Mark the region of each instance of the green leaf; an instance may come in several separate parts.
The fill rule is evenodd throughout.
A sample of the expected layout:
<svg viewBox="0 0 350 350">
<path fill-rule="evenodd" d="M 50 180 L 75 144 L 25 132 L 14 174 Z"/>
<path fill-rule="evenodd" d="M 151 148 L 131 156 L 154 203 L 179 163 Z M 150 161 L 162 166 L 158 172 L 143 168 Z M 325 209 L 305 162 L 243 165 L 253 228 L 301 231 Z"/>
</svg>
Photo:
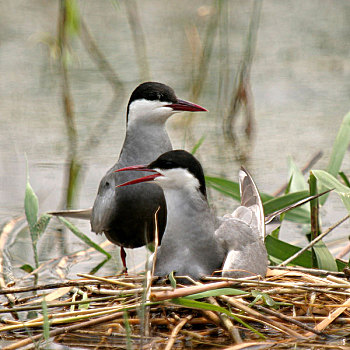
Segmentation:
<svg viewBox="0 0 350 350">
<path fill-rule="evenodd" d="M 239 183 L 235 182 L 221 178 L 216 177 L 206 176 L 205 179 L 207 186 L 211 187 L 224 194 L 237 200 L 238 201 L 240 201 L 240 194 Z"/>
<path fill-rule="evenodd" d="M 350 193 L 350 188 L 344 185 L 333 176 L 333 175 L 326 171 L 322 170 L 312 170 L 312 172 L 319 182 L 321 182 L 326 188 L 330 189 L 334 188 L 337 193 Z"/>
<path fill-rule="evenodd" d="M 275 258 L 279 262 L 284 261 L 301 249 L 301 248 L 274 238 L 269 235 L 265 239 L 265 243 L 267 250 L 268 254 Z M 312 268 L 312 255 L 311 251 L 305 251 L 298 257 L 292 261 L 292 264 L 301 266 L 303 267 Z"/>
<path fill-rule="evenodd" d="M 80 27 L 80 19 L 79 8 L 76 0 L 67 0 L 65 1 L 66 7 L 66 27 L 68 32 L 70 36 L 76 35 L 79 33 Z"/>
<path fill-rule="evenodd" d="M 39 238 L 45 231 L 52 217 L 51 215 L 47 214 L 43 214 L 39 219 L 35 225 L 35 230 L 37 234 L 37 238 Z"/>
<path fill-rule="evenodd" d="M 185 297 L 183 298 L 190 299 L 197 299 L 210 297 L 224 295 L 243 295 L 248 293 L 246 292 L 241 290 L 230 288 L 220 288 L 218 289 L 212 290 L 204 292 L 192 294 Z"/>
<path fill-rule="evenodd" d="M 279 235 L 281 227 L 280 225 L 270 233 L 271 236 L 277 239 L 279 239 Z"/>
<path fill-rule="evenodd" d="M 327 167 L 327 172 L 335 177 L 339 172 L 343 159 L 347 151 L 350 141 L 350 111 L 344 117 L 333 145 L 332 151 L 329 163 Z M 320 198 L 320 204 L 323 205 L 327 199 L 328 195 L 323 196 L 323 198 Z M 319 192 L 323 192 L 322 186 L 319 190 Z"/>
<path fill-rule="evenodd" d="M 289 192 L 303 191 L 308 189 L 308 187 L 303 175 L 301 171 L 292 158 L 293 157 L 288 157 L 288 159 L 289 177 L 292 177 L 292 179 Z"/>
<path fill-rule="evenodd" d="M 278 309 L 280 305 L 285 306 L 290 306 L 293 304 L 282 302 L 277 302 L 266 293 L 261 292 L 257 290 L 252 290 L 254 291 L 251 291 L 252 296 L 256 298 L 249 304 L 250 308 L 252 306 L 258 301 L 262 299 L 266 305 L 273 308 Z"/>
<path fill-rule="evenodd" d="M 346 186 L 350 188 L 350 183 L 349 179 L 344 172 L 340 171 L 342 172 L 339 172 L 339 176 L 341 177 L 344 182 Z"/>
<path fill-rule="evenodd" d="M 343 271 L 345 267 L 349 267 L 349 265 L 343 261 L 338 259 L 336 259 L 336 263 L 337 265 L 338 271 L 342 271 L 341 272 Z"/>
<path fill-rule="evenodd" d="M 169 277 L 170 285 L 171 283 L 172 288 L 176 289 L 176 280 L 174 276 L 174 271 L 171 271 L 168 277 Z"/>
<path fill-rule="evenodd" d="M 44 338 L 47 342 L 49 340 L 50 336 L 50 322 L 48 316 L 48 310 L 46 301 L 44 296 L 42 303 L 43 321 L 43 330 Z"/>
<path fill-rule="evenodd" d="M 223 313 L 230 317 L 231 317 L 244 326 L 252 331 L 256 334 L 260 336 L 261 338 L 266 339 L 266 337 L 262 334 L 246 323 L 237 316 L 226 309 L 220 306 L 214 305 L 208 303 L 182 298 L 173 298 L 175 299 L 171 299 L 171 302 L 177 305 L 181 305 L 189 308 L 214 311 L 221 313 Z"/>
<path fill-rule="evenodd" d="M 309 191 L 300 191 L 298 192 L 294 192 L 283 195 L 279 197 L 274 198 L 272 197 L 268 200 L 263 203 L 264 207 L 264 211 L 265 215 L 267 215 L 281 209 L 291 205 L 297 202 L 310 196 Z M 304 215 L 309 215 L 309 213 L 305 210 L 300 210 L 303 214 Z M 299 209 L 301 208 L 297 208 L 295 209 Z"/>
<path fill-rule="evenodd" d="M 107 258 L 103 260 L 103 261 L 99 263 L 89 271 L 89 274 L 93 275 L 99 271 L 99 269 L 101 269 L 105 264 L 105 263 L 109 261 L 110 259 L 108 256 Z"/>
<path fill-rule="evenodd" d="M 344 157 L 347 151 L 350 140 L 350 111 L 344 117 L 341 125 L 333 145 L 332 153 L 330 159 L 327 169 L 328 173 L 334 176 L 337 176 L 341 166 Z"/>
<path fill-rule="evenodd" d="M 31 265 L 27 264 L 25 264 L 23 265 L 19 268 L 28 273 L 30 273 L 34 271 L 34 269 Z"/>
<path fill-rule="evenodd" d="M 35 233 L 35 229 L 34 229 L 37 222 L 38 208 L 38 199 L 36 195 L 29 182 L 29 177 L 27 177 L 27 181 L 26 185 L 25 196 L 24 205 L 25 213 L 27 220 L 31 233 L 33 234 Z"/>
<path fill-rule="evenodd" d="M 128 350 L 132 350 L 133 348 L 132 336 L 132 332 L 129 320 L 129 315 L 127 311 L 125 309 L 123 315 L 124 326 L 126 334 L 126 349 Z"/>
<path fill-rule="evenodd" d="M 194 146 L 191 151 L 191 154 L 194 155 L 200 147 L 205 139 L 206 137 L 207 136 L 202 136 L 197 142 Z"/>
<path fill-rule="evenodd" d="M 299 201 L 308 197 L 310 193 L 307 191 L 300 191 L 286 194 L 279 197 L 273 198 L 271 195 L 269 200 L 263 202 L 264 210 L 266 216 L 276 211 L 287 207 Z M 298 207 L 291 210 L 285 214 L 285 219 L 291 221 L 301 223 L 310 223 L 310 216 L 309 211 L 302 207 Z"/>
<path fill-rule="evenodd" d="M 85 303 L 79 304 L 78 309 L 88 309 L 90 304 L 88 301 L 87 303 Z M 88 292 L 83 292 L 82 300 L 87 300 L 89 299 L 87 293 Z"/>
<path fill-rule="evenodd" d="M 325 171 L 321 170 L 312 170 L 312 172 L 319 182 L 325 187 L 329 189 L 330 189 L 334 188 L 337 193 L 339 194 L 344 205 L 350 214 L 350 188 L 346 186 L 341 183 L 333 176 L 329 173 Z"/>
<path fill-rule="evenodd" d="M 94 242 L 87 236 L 83 233 L 74 225 L 67 220 L 62 217 L 59 217 L 60 221 L 74 234 L 80 239 L 84 242 L 89 246 L 93 248 L 101 253 L 105 255 L 110 259 L 111 257 L 111 255 L 102 248 L 99 245 Z"/>
<path fill-rule="evenodd" d="M 335 260 L 333 256 L 329 251 L 327 247 L 324 243 L 323 241 L 319 241 L 312 248 L 316 256 L 317 262 L 317 267 L 324 270 L 331 271 L 338 271 L 338 268 Z"/>
</svg>

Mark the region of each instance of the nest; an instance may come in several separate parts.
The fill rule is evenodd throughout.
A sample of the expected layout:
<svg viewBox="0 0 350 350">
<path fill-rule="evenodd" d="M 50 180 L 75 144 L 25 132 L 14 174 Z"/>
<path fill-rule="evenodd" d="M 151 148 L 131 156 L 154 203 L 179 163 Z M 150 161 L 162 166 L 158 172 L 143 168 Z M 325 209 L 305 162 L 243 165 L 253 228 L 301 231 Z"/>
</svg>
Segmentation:
<svg viewBox="0 0 350 350">
<path fill-rule="evenodd" d="M 317 348 L 348 349 L 346 338 L 350 332 L 350 284 L 344 273 L 328 273 L 318 270 L 295 268 L 271 268 L 265 280 L 255 278 L 235 279 L 212 277 L 200 282 L 188 280 L 191 284 L 183 285 L 166 282 L 158 283 L 141 275 L 131 276 L 98 277 L 90 275 L 80 275 L 80 279 L 55 284 L 0 290 L 1 294 L 13 297 L 11 302 L 2 302 L 0 332 L 4 350 L 16 349 L 46 342 L 60 343 L 73 348 L 94 349 L 225 349 L 266 348 L 289 349 L 292 345 L 301 348 Z"/>
</svg>

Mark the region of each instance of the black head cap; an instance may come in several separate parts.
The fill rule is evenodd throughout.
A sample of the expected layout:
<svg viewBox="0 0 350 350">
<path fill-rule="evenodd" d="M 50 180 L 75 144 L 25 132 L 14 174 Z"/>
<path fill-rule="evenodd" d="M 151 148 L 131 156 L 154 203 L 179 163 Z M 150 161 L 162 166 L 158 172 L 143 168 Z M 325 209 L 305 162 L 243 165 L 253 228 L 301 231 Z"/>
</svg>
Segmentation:
<svg viewBox="0 0 350 350">
<path fill-rule="evenodd" d="M 164 102 L 177 103 L 177 98 L 173 89 L 170 87 L 164 84 L 156 82 L 144 82 L 137 87 L 133 92 L 129 100 L 127 108 L 127 116 L 129 113 L 129 107 L 132 102 L 136 100 L 143 99 L 154 101 L 160 101 Z"/>
<path fill-rule="evenodd" d="M 156 168 L 161 169 L 168 169 L 181 168 L 186 169 L 194 176 L 198 179 L 200 185 L 199 189 L 206 198 L 206 192 L 205 179 L 203 169 L 199 161 L 190 153 L 184 150 L 173 150 L 168 152 L 164 153 L 160 156 L 154 161 L 147 166 L 147 168 L 154 169 Z"/>
</svg>

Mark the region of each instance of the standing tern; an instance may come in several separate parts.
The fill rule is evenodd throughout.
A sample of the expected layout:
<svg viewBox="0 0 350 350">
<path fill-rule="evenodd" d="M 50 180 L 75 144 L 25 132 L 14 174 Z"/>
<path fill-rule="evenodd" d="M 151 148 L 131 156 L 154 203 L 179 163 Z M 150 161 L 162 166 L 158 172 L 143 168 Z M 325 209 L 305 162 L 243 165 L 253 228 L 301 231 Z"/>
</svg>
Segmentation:
<svg viewBox="0 0 350 350">
<path fill-rule="evenodd" d="M 208 111 L 199 105 L 177 98 L 172 88 L 161 83 L 155 82 L 144 82 L 133 91 L 127 106 L 127 124 L 125 140 L 117 163 L 111 168 L 101 180 L 96 198 L 92 209 L 53 212 L 50 214 L 87 219 L 90 219 L 92 231 L 99 234 L 105 233 L 107 239 L 121 247 L 121 255 L 124 267 L 126 267 L 124 247 L 129 248 L 134 248 L 142 246 L 154 240 L 155 223 L 155 212 L 160 208 L 157 215 L 157 222 L 159 241 L 161 240 L 166 224 L 167 213 L 165 199 L 162 189 L 155 184 L 151 185 L 140 184 L 132 187 L 119 188 L 115 186 L 135 178 L 134 173 L 116 173 L 116 170 L 133 164 L 150 162 L 163 153 L 173 149 L 165 127 L 166 122 L 173 114 L 184 111 L 195 112 Z"/>
<path fill-rule="evenodd" d="M 207 201 L 204 175 L 201 165 L 195 157 L 183 150 L 177 150 L 164 153 L 148 165 L 129 166 L 117 171 L 120 172 L 128 170 L 149 171 L 151 175 L 132 180 L 118 186 L 120 187 L 152 181 L 163 189 L 167 206 L 167 222 L 163 238 L 157 253 L 155 265 L 155 276 L 165 276 L 174 271 L 179 275 L 186 275 L 197 280 L 206 275 L 210 275 L 216 270 L 222 269 L 222 275 L 229 277 L 241 277 L 255 275 L 265 276 L 267 269 L 268 262 L 266 249 L 264 244 L 265 230 L 264 213 L 259 193 L 256 186 L 248 172 L 242 167 L 239 174 L 241 194 L 241 205 L 232 214 L 228 214 L 221 218 L 219 228 L 216 224 L 216 219 L 211 212 Z"/>
</svg>

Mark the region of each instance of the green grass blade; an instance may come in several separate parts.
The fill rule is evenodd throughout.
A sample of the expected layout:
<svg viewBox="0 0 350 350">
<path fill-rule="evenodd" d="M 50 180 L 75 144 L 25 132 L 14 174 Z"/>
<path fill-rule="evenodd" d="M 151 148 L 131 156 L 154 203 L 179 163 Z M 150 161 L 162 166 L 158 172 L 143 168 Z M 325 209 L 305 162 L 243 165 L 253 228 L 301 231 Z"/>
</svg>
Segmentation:
<svg viewBox="0 0 350 350">
<path fill-rule="evenodd" d="M 333 145 L 332 153 L 330 159 L 327 170 L 332 176 L 337 176 L 341 166 L 344 157 L 347 151 L 350 140 L 350 111 L 344 117 L 341 125 Z"/>
<path fill-rule="evenodd" d="M 124 326 L 126 334 L 126 348 L 127 350 L 131 350 L 133 349 L 132 342 L 132 337 L 131 339 L 132 332 L 131 327 L 129 321 L 129 315 L 127 311 L 125 309 L 123 315 Z"/>
<path fill-rule="evenodd" d="M 344 117 L 333 145 L 332 151 L 329 163 L 327 167 L 327 172 L 335 177 L 338 175 L 344 157 L 347 151 L 350 141 L 350 111 Z M 320 199 L 320 204 L 323 205 L 329 196 L 327 195 Z M 322 185 L 318 192 L 322 192 L 324 189 Z"/>
<path fill-rule="evenodd" d="M 292 157 L 288 157 L 288 161 L 289 175 L 290 179 L 292 176 L 292 179 L 290 187 L 289 192 L 303 191 L 308 189 L 308 187 L 301 170 L 299 168 L 295 163 Z"/>
<path fill-rule="evenodd" d="M 336 262 L 333 256 L 323 241 L 319 241 L 312 248 L 315 254 L 317 262 L 317 267 L 320 269 L 330 271 L 338 271 L 338 267 Z"/>
<path fill-rule="evenodd" d="M 241 324 L 245 327 L 249 329 L 259 336 L 264 339 L 266 339 L 266 337 L 262 334 L 246 323 L 237 316 L 232 313 L 223 307 L 207 303 L 183 298 L 173 298 L 175 299 L 171 299 L 171 302 L 175 304 L 184 306 L 189 308 L 214 311 L 221 313 L 223 313 L 230 317 L 231 317 Z"/>
<path fill-rule="evenodd" d="M 194 155 L 200 147 L 204 141 L 206 137 L 207 136 L 202 136 L 197 142 L 194 146 L 191 151 L 191 154 Z"/>
<path fill-rule="evenodd" d="M 265 215 L 267 215 L 284 208 L 293 204 L 310 196 L 309 191 L 304 191 L 294 192 L 283 195 L 279 197 L 273 198 L 273 197 L 263 203 L 264 207 L 264 211 Z M 309 215 L 307 211 L 305 210 L 298 210 L 304 214 L 302 215 Z M 299 209 L 301 208 L 297 208 L 295 209 Z"/>
<path fill-rule="evenodd" d="M 285 242 L 270 236 L 265 237 L 265 243 L 268 254 L 279 262 L 284 261 L 301 249 L 301 248 Z M 298 257 L 292 261 L 293 264 L 308 268 L 312 268 L 312 254 L 310 251 L 306 251 Z"/>
<path fill-rule="evenodd" d="M 83 233 L 74 225 L 67 220 L 62 217 L 59 217 L 59 220 L 74 234 L 80 239 L 84 242 L 89 246 L 93 248 L 101 253 L 105 255 L 110 259 L 111 257 L 111 255 L 102 248 Z"/>
<path fill-rule="evenodd" d="M 312 172 L 319 182 L 320 183 L 325 187 L 329 189 L 330 189 L 334 188 L 337 193 L 339 194 L 344 205 L 350 214 L 350 188 L 344 185 L 328 172 L 321 170 L 312 170 Z"/>
<path fill-rule="evenodd" d="M 46 301 L 44 296 L 42 301 L 42 305 L 43 321 L 43 332 L 44 338 L 47 342 L 49 340 L 50 336 L 50 324 L 48 316 L 48 310 Z"/>
<path fill-rule="evenodd" d="M 206 185 L 210 187 L 211 187 L 220 192 L 228 196 L 233 198 L 238 201 L 240 201 L 240 193 L 239 184 L 236 182 L 216 177 L 207 176 L 205 177 Z"/>
<path fill-rule="evenodd" d="M 241 295 L 248 294 L 248 293 L 238 289 L 228 288 L 219 288 L 217 289 L 208 291 L 194 294 L 186 296 L 183 298 L 190 299 L 198 299 L 202 298 L 213 297 L 223 295 Z"/>
<path fill-rule="evenodd" d="M 176 280 L 174 276 L 174 271 L 171 271 L 168 277 L 171 285 L 172 287 L 172 288 L 176 289 Z"/>
<path fill-rule="evenodd" d="M 107 258 L 103 260 L 103 261 L 99 263 L 89 271 L 89 274 L 93 275 L 99 271 L 99 270 L 111 259 L 107 257 Z"/>
<path fill-rule="evenodd" d="M 47 214 L 43 214 L 36 223 L 35 228 L 36 231 L 39 239 L 40 235 L 44 233 L 52 217 L 52 216 Z"/>
<path fill-rule="evenodd" d="M 342 172 L 339 172 L 339 176 L 341 177 L 344 182 L 346 186 L 350 188 L 350 183 L 349 179 L 344 172 L 340 171 Z"/>
<path fill-rule="evenodd" d="M 36 195 L 29 182 L 29 176 L 27 179 L 25 194 L 24 206 L 26 218 L 31 232 L 33 235 L 35 232 L 35 226 L 37 222 L 38 208 L 38 199 Z"/>
</svg>

